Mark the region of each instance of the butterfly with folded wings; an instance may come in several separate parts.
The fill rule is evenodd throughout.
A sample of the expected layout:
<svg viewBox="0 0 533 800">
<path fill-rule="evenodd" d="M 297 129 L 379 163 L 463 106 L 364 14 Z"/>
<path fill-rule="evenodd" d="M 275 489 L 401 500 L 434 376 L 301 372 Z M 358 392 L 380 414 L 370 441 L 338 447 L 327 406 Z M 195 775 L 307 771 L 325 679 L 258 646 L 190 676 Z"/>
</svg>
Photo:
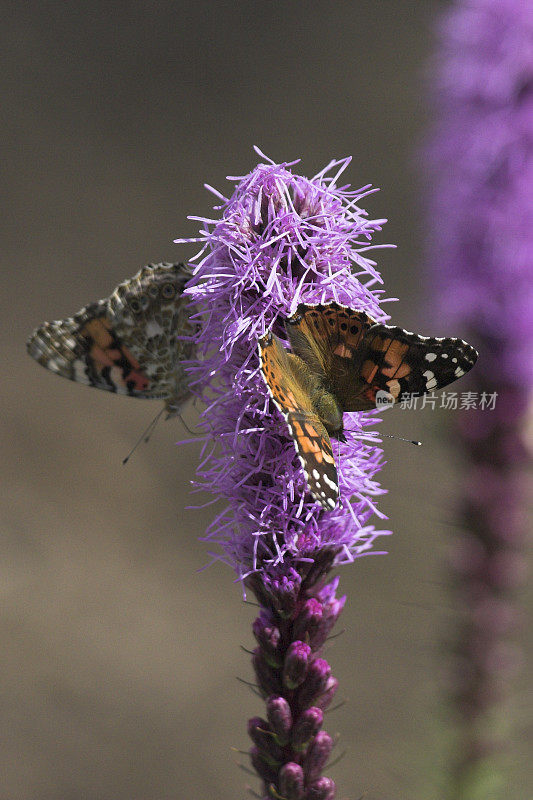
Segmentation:
<svg viewBox="0 0 533 800">
<path fill-rule="evenodd" d="M 183 291 L 192 273 L 182 264 L 162 263 L 145 266 L 132 278 L 120 284 L 110 297 L 88 305 L 72 317 L 62 321 L 46 322 L 34 331 L 27 343 L 28 353 L 44 367 L 70 380 L 111 392 L 147 399 L 163 399 L 168 416 L 177 415 L 190 394 L 183 361 L 193 357 L 194 345 L 189 339 L 196 330 L 190 319 L 191 311 Z"/>
<path fill-rule="evenodd" d="M 364 312 L 332 302 L 318 305 L 299 305 L 295 314 L 285 320 L 285 329 L 292 352 L 288 351 L 280 339 L 270 331 L 259 340 L 259 354 L 262 373 L 272 399 L 286 421 L 304 472 L 310 493 L 316 502 L 330 510 L 336 507 L 339 496 L 338 474 L 332 450 L 331 438 L 344 441 L 343 412 L 358 412 L 376 408 L 376 394 L 383 391 L 396 404 L 404 393 L 417 396 L 443 388 L 469 371 L 475 364 L 479 353 L 462 339 L 420 336 L 398 327 L 376 322 Z"/>
</svg>

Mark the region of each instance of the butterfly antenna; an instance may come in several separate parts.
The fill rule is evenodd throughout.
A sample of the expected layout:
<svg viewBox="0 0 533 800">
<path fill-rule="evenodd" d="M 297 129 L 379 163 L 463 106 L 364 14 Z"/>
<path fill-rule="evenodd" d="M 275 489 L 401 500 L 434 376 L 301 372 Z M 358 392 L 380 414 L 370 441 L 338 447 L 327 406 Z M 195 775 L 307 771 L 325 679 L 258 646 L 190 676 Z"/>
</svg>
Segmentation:
<svg viewBox="0 0 533 800">
<path fill-rule="evenodd" d="M 359 434 L 363 433 L 365 437 L 383 437 L 396 439 L 401 440 L 416 446 L 421 446 L 423 442 L 416 440 L 410 440 L 406 438 L 400 436 L 378 432 L 368 432 L 366 433 L 362 431 L 350 429 L 344 429 L 344 431 Z"/>
<path fill-rule="evenodd" d="M 416 440 L 410 440 L 406 438 L 400 436 L 383 433 L 379 432 L 379 433 L 375 434 L 380 437 L 384 437 L 396 439 L 401 440 L 416 446 L 421 446 L 423 442 Z"/>
<path fill-rule="evenodd" d="M 164 405 L 152 421 L 149 424 L 145 430 L 136 442 L 132 449 L 127 456 L 123 459 L 122 464 L 125 465 L 128 461 L 133 453 L 137 448 L 142 441 L 146 443 L 148 442 L 162 414 L 165 410 Z"/>
<path fill-rule="evenodd" d="M 190 428 L 189 427 L 181 414 L 178 414 L 179 417 L 181 422 L 184 427 L 190 434 L 194 436 L 199 436 L 203 432 L 199 430 L 195 431 Z"/>
</svg>

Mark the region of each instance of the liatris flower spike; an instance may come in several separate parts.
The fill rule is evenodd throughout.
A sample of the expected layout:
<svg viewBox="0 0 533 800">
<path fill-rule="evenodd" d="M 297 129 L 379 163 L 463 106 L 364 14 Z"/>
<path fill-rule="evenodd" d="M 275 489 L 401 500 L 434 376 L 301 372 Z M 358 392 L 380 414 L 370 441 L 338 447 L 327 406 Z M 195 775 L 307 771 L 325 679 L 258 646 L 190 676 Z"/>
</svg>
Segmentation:
<svg viewBox="0 0 533 800">
<path fill-rule="evenodd" d="M 331 567 L 369 553 L 376 538 L 389 531 L 376 531 L 370 521 L 374 513 L 383 519 L 375 500 L 383 491 L 375 479 L 383 460 L 375 435 L 367 430 L 379 391 L 396 403 L 404 392 L 422 393 L 440 387 L 467 371 L 475 360 L 475 351 L 461 340 L 425 338 L 385 324 L 380 276 L 367 254 L 384 220 L 369 220 L 359 201 L 372 191 L 368 185 L 357 191 L 337 184 L 350 159 L 334 161 L 310 180 L 291 172 L 295 162 L 279 164 L 266 160 L 240 179 L 230 199 L 219 194 L 218 219 L 198 218 L 205 226 L 196 240 L 203 244 L 187 291 L 201 314 L 196 343 L 199 359 L 190 364 L 191 387 L 206 404 L 202 417 L 206 437 L 196 484 L 228 502 L 209 527 L 205 538 L 223 551 L 212 555 L 231 564 L 262 607 L 253 627 L 257 645 L 252 658 L 259 691 L 266 702 L 266 718 L 250 719 L 251 761 L 262 781 L 264 797 L 305 800 L 334 797 L 335 783 L 321 775 L 334 743 L 322 729 L 323 712 L 335 695 L 338 683 L 320 652 L 346 600 L 336 596 L 338 580 L 325 582 Z M 344 412 L 354 413 L 346 429 Z"/>
<path fill-rule="evenodd" d="M 458 517 L 461 528 L 452 557 L 452 579 L 462 615 L 460 628 L 454 640 L 452 694 L 458 727 L 457 746 L 449 797 L 467 799 L 508 796 L 501 754 L 509 745 L 511 717 L 506 699 L 519 658 L 510 638 L 521 614 L 512 597 L 525 571 L 524 466 L 528 458 L 524 430 L 533 387 L 533 270 L 533 6 L 520 0 L 468 0 L 455 3 L 441 20 L 437 63 L 431 76 L 436 119 L 428 149 L 431 182 L 429 196 L 433 296 L 439 296 L 446 318 L 463 324 L 486 354 L 476 373 L 472 395 L 478 398 L 478 410 L 466 410 L 458 418 L 458 441 L 466 455 L 468 476 L 462 487 Z"/>
</svg>

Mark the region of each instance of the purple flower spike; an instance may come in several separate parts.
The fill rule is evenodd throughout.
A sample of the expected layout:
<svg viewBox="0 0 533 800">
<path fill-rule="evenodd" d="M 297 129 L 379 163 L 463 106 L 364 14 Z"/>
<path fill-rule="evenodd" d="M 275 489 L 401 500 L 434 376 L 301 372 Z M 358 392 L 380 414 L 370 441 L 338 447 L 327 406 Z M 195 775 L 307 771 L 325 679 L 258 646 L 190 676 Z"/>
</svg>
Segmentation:
<svg viewBox="0 0 533 800">
<path fill-rule="evenodd" d="M 288 569 L 302 573 L 293 559 L 313 559 L 325 549 L 332 550 L 337 563 L 351 561 L 368 551 L 379 534 L 369 522 L 376 511 L 376 497 L 384 492 L 374 479 L 382 464 L 382 450 L 352 435 L 339 448 L 341 505 L 327 514 L 310 498 L 297 454 L 285 424 L 272 403 L 258 364 L 258 339 L 302 303 L 338 302 L 365 311 L 379 322 L 389 318 L 380 308 L 381 278 L 367 255 L 374 232 L 381 230 L 384 220 L 370 220 L 357 202 L 372 190 L 367 185 L 355 191 L 337 183 L 350 158 L 332 162 L 311 180 L 292 173 L 290 164 L 263 163 L 239 181 L 233 194 L 216 206 L 220 218 L 199 220 L 204 224 L 195 240 L 202 243 L 188 291 L 203 319 L 196 337 L 199 359 L 188 366 L 193 390 L 207 405 L 202 417 L 207 434 L 196 486 L 227 500 L 229 504 L 208 527 L 205 539 L 221 546 L 223 559 L 234 566 L 241 578 L 262 571 L 271 595 L 290 613 L 287 595 L 295 599 L 299 590 Z M 352 428 L 363 429 L 374 418 L 367 413 L 354 414 Z M 267 572 L 286 561 L 286 571 Z"/>
<path fill-rule="evenodd" d="M 458 417 L 456 441 L 461 444 L 468 468 L 458 508 L 459 533 L 450 562 L 453 584 L 462 612 L 462 623 L 454 641 L 451 694 L 460 724 L 450 797 L 466 800 L 502 794 L 501 754 L 509 731 L 504 698 L 518 660 L 507 639 L 519 615 L 511 605 L 525 568 L 524 471 L 527 455 L 524 429 L 533 389 L 533 93 L 533 5 L 521 0 L 457 0 L 440 24 L 438 58 L 433 72 L 434 128 L 427 152 L 431 172 L 430 215 L 432 234 L 429 251 L 434 286 L 449 320 L 453 318 L 469 333 L 481 356 L 470 388 L 478 400 L 477 411 L 465 411 Z M 488 411 L 482 401 L 492 395 L 497 401 Z"/>
<path fill-rule="evenodd" d="M 252 629 L 258 645 L 252 658 L 258 687 L 267 704 L 267 721 L 255 716 L 249 724 L 251 762 L 263 782 L 263 796 L 288 800 L 330 799 L 335 795 L 335 783 L 320 776 L 331 749 L 331 738 L 321 729 L 324 709 L 330 704 L 338 685 L 320 652 L 346 601 L 336 596 L 338 578 L 326 585 L 327 575 L 335 565 L 351 562 L 370 551 L 376 538 L 389 531 L 376 531 L 370 519 L 379 512 L 375 501 L 384 492 L 375 479 L 382 465 L 382 454 L 366 428 L 378 420 L 367 412 L 352 415 L 347 442 L 334 443 L 339 475 L 340 503 L 328 512 L 312 499 L 287 425 L 272 401 L 259 365 L 258 339 L 271 329 L 282 335 L 282 319 L 294 313 L 299 303 L 313 304 L 332 301 L 361 310 L 382 323 L 389 318 L 380 308 L 382 280 L 368 254 L 374 234 L 386 220 L 370 220 L 358 201 L 372 191 L 369 185 L 355 191 L 338 181 L 351 159 L 333 161 L 311 180 L 291 172 L 295 162 L 276 164 L 257 151 L 264 160 L 249 175 L 234 179 L 237 184 L 229 199 L 215 192 L 220 201 L 215 219 L 197 218 L 203 224 L 195 241 L 202 243 L 187 291 L 198 313 L 197 360 L 188 366 L 193 390 L 206 406 L 201 418 L 205 439 L 196 485 L 227 503 L 208 528 L 205 539 L 220 549 L 214 556 L 231 565 L 262 607 Z"/>
</svg>

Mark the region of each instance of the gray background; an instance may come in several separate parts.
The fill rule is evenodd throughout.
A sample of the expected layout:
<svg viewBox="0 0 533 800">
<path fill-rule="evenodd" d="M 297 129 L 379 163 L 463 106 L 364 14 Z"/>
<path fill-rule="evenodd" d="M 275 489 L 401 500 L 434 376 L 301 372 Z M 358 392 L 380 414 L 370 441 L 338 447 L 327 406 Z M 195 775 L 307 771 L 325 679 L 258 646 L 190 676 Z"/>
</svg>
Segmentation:
<svg viewBox="0 0 533 800">
<path fill-rule="evenodd" d="M 24 354 L 25 337 L 43 320 L 62 318 L 103 295 L 149 260 L 180 260 L 193 252 L 171 242 L 196 230 L 185 215 L 209 213 L 212 201 L 202 182 L 224 189 L 226 174 L 244 174 L 256 164 L 253 143 L 279 161 L 302 156 L 301 172 L 312 175 L 333 157 L 355 156 L 347 177 L 355 186 L 370 182 L 383 190 L 365 202 L 372 215 L 391 219 L 379 241 L 395 242 L 399 249 L 378 254 L 389 295 L 401 297 L 391 310 L 397 323 L 437 335 L 465 333 L 426 327 L 438 305 L 438 297 L 426 298 L 421 277 L 423 222 L 415 148 L 425 124 L 421 72 L 431 45 L 430 24 L 439 3 L 401 2 L 162 2 L 5 3 L 2 10 L 4 226 L 2 265 L 3 426 L 2 430 L 1 673 L 0 797 L 9 800 L 155 800 L 244 797 L 246 784 L 257 785 L 235 765 L 247 759 L 229 748 L 247 748 L 246 717 L 262 711 L 261 703 L 235 677 L 251 678 L 251 669 L 238 644 L 250 645 L 254 607 L 244 605 L 230 569 L 218 566 L 196 573 L 207 560 L 207 545 L 197 542 L 212 512 L 184 511 L 198 447 L 177 448 L 174 443 L 184 435 L 178 420 L 160 424 L 149 445 L 140 447 L 126 468 L 120 462 L 155 413 L 155 406 L 77 386 L 43 371 Z M 381 501 L 396 535 L 386 540 L 389 556 L 367 558 L 341 570 L 341 585 L 349 599 L 341 624 L 347 630 L 327 652 L 347 703 L 327 719 L 327 729 L 341 735 L 338 750 L 348 753 L 329 773 L 339 782 L 339 797 L 397 800 L 441 798 L 450 727 L 438 701 L 444 666 L 439 643 L 454 619 L 446 589 L 444 559 L 453 531 L 453 503 L 461 472 L 453 447 L 450 413 L 396 411 L 386 416 L 382 430 L 424 440 L 422 449 L 386 440 L 387 465 L 380 480 L 391 492 Z M 526 671 L 516 690 L 509 798 L 520 800 L 533 792 L 531 708 L 525 704 Z M 531 655 L 531 637 L 522 632 L 527 657 Z M 531 589 L 522 600 L 531 607 Z"/>
</svg>

